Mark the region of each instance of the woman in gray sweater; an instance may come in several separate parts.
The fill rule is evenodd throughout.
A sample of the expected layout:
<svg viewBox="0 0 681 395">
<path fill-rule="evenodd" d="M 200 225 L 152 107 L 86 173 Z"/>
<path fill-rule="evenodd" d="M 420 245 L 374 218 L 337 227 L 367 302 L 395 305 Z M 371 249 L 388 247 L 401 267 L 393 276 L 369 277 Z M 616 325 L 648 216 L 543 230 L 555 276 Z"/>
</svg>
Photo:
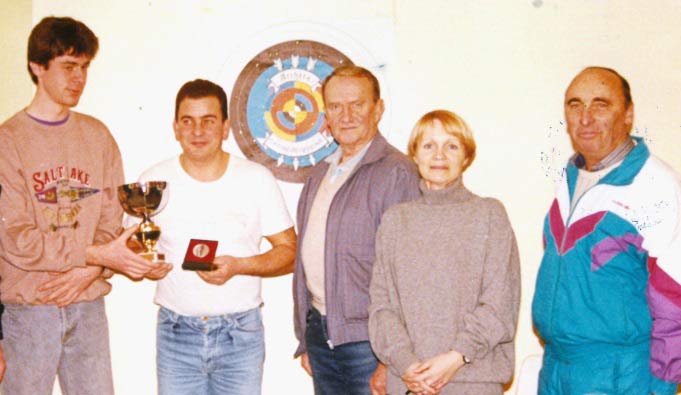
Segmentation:
<svg viewBox="0 0 681 395">
<path fill-rule="evenodd" d="M 461 175 L 475 158 L 475 144 L 471 131 L 463 120 L 451 111 L 437 110 L 424 115 L 413 129 L 409 143 L 409 154 L 419 168 L 422 196 L 418 200 L 394 206 L 384 214 L 377 236 L 376 257 L 370 291 L 371 298 L 369 327 L 371 344 L 376 354 L 388 367 L 388 395 L 417 394 L 497 395 L 502 393 L 502 386 L 511 380 L 514 366 L 514 339 L 519 305 L 520 283 L 518 250 L 514 234 L 503 206 L 498 200 L 480 197 L 470 192 L 463 184 Z"/>
</svg>

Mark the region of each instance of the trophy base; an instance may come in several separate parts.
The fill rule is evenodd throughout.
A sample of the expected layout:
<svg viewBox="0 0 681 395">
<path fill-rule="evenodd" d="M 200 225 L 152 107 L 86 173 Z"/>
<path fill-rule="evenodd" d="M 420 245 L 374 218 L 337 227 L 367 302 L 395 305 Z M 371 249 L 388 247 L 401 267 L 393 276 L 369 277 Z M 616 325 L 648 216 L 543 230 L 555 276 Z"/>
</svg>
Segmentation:
<svg viewBox="0 0 681 395">
<path fill-rule="evenodd" d="M 185 261 L 182 265 L 182 269 L 184 270 L 195 271 L 211 271 L 216 269 L 216 265 L 215 265 L 211 262 L 191 262 Z"/>
<path fill-rule="evenodd" d="M 154 262 L 165 262 L 165 254 L 152 251 L 154 252 L 145 252 L 139 253 L 140 256 L 147 260 Z"/>
</svg>

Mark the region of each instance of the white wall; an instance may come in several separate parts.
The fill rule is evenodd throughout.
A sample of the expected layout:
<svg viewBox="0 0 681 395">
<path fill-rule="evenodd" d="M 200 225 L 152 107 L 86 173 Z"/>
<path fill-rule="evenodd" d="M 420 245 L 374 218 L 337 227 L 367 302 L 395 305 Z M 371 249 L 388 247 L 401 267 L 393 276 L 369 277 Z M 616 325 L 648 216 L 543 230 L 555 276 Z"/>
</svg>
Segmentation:
<svg viewBox="0 0 681 395">
<path fill-rule="evenodd" d="M 517 341 L 518 366 L 525 356 L 542 351 L 531 329 L 530 306 L 540 256 L 542 220 L 553 193 L 553 179 L 571 151 L 563 126 L 562 95 L 572 76 L 587 65 L 604 65 L 615 68 L 630 80 L 636 107 L 636 134 L 645 136 L 653 151 L 681 171 L 681 26 L 681 3 L 675 0 L 643 1 L 588 0 L 464 1 L 429 0 L 335 1 L 173 1 L 33 0 L 33 23 L 48 14 L 73 16 L 86 22 L 101 39 L 101 51 L 92 66 L 88 86 L 78 110 L 95 115 L 109 125 L 121 147 L 128 180 L 134 180 L 145 167 L 179 151 L 170 130 L 175 92 L 184 81 L 201 76 L 217 80 L 229 91 L 236 75 L 224 75 L 262 31 L 293 22 L 330 26 L 330 35 L 346 32 L 348 40 L 365 44 L 366 51 L 377 54 L 373 61 L 386 64 L 381 75 L 391 111 L 382 127 L 396 147 L 404 148 L 411 125 L 422 113 L 435 108 L 448 108 L 462 115 L 475 130 L 480 154 L 465 176 L 466 185 L 479 194 L 498 197 L 505 203 L 520 244 L 523 276 L 523 294 Z M 107 298 L 116 389 L 121 394 L 147 394 L 155 392 L 154 349 L 155 308 L 151 303 L 153 284 L 116 278 L 112 294 Z M 291 321 L 290 276 L 264 281 L 267 352 L 264 383 L 264 394 L 312 394 L 311 383 L 291 356 L 295 346 Z M 292 214 L 300 186 L 282 184 Z M 29 79 L 22 68 L 12 77 Z M 13 94 L 4 88 L 1 95 Z M 377 25 L 375 32 L 366 26 Z"/>
</svg>

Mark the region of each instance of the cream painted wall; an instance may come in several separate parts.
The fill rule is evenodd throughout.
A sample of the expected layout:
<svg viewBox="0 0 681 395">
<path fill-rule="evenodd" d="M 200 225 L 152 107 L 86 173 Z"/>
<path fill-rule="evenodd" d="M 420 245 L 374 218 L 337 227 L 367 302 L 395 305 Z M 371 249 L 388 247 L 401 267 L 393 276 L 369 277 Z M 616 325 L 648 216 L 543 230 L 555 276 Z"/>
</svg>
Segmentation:
<svg viewBox="0 0 681 395">
<path fill-rule="evenodd" d="M 523 276 L 523 295 L 517 339 L 517 367 L 527 355 L 542 352 L 531 329 L 530 306 L 540 256 L 542 219 L 554 192 L 552 183 L 571 150 L 563 126 L 562 95 L 572 76 L 585 66 L 595 64 L 614 67 L 630 80 L 636 105 L 636 134 L 646 137 L 653 151 L 681 172 L 681 26 L 681 3 L 675 0 L 617 2 L 613 0 L 544 0 L 475 2 L 438 0 L 326 1 L 157 1 L 120 0 L 115 2 L 75 0 L 66 1 L 34 0 L 32 6 L 33 23 L 48 14 L 75 16 L 88 24 L 101 38 L 101 51 L 91 69 L 88 87 L 78 110 L 97 116 L 108 124 L 121 146 L 128 180 L 134 180 L 145 167 L 179 151 L 171 136 L 172 100 L 181 82 L 200 76 L 233 82 L 236 76 L 222 74 L 244 49 L 239 46 L 262 30 L 291 21 L 318 22 L 346 32 L 354 42 L 364 42 L 380 54 L 371 67 L 384 62 L 380 74 L 392 111 L 382 126 L 396 146 L 404 148 L 412 123 L 425 111 L 439 107 L 458 111 L 475 130 L 480 155 L 464 177 L 467 185 L 478 194 L 497 197 L 505 203 L 520 244 Z M 154 352 L 155 309 L 151 302 L 153 285 L 116 278 L 112 294 L 107 298 L 116 389 L 121 394 L 146 394 L 155 392 Z M 291 324 L 290 276 L 264 281 L 267 352 L 263 394 L 312 394 L 310 381 L 290 357 L 295 345 Z M 3 54 L 10 48 L 20 52 L 30 27 L 3 12 Z M 1 85 L 0 110 L 7 116 L 30 100 L 30 82 L 17 89 Z M 364 28 L 369 21 L 381 26 L 377 33 L 394 35 L 394 48 L 380 48 L 381 37 Z M 29 81 L 23 65 L 7 64 L 11 81 Z M 300 186 L 281 184 L 293 214 Z M 6 30 L 12 33 L 13 40 L 4 40 Z"/>
<path fill-rule="evenodd" d="M 27 105 L 31 98 L 33 90 L 33 85 L 30 79 L 25 77 L 27 73 L 22 73 L 26 68 L 26 46 L 29 33 L 32 25 L 31 20 L 32 12 L 31 1 L 0 0 L 0 8 L 2 12 L 0 19 L 0 46 L 2 50 L 0 54 L 0 70 L 2 74 L 0 81 L 0 119 L 4 120 L 12 115 L 19 109 Z"/>
</svg>

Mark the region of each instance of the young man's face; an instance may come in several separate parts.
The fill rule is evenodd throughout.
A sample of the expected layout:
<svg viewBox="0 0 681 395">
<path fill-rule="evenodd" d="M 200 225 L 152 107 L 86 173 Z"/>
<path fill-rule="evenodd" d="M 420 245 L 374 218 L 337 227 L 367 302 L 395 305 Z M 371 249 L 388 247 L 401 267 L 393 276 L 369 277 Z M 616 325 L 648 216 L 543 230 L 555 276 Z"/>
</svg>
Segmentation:
<svg viewBox="0 0 681 395">
<path fill-rule="evenodd" d="M 177 118 L 174 123 L 175 136 L 182 148 L 184 157 L 195 162 L 207 162 L 216 157 L 222 150 L 222 141 L 228 138 L 229 124 L 228 120 L 223 119 L 219 99 L 213 96 L 198 98 L 186 98 L 181 101 L 178 109 Z"/>
<path fill-rule="evenodd" d="M 38 79 L 38 90 L 47 96 L 52 102 L 63 107 L 73 107 L 77 105 L 86 85 L 88 68 L 92 59 L 84 55 L 63 55 L 50 60 L 47 67 L 34 63 L 30 63 L 31 69 Z"/>
</svg>

